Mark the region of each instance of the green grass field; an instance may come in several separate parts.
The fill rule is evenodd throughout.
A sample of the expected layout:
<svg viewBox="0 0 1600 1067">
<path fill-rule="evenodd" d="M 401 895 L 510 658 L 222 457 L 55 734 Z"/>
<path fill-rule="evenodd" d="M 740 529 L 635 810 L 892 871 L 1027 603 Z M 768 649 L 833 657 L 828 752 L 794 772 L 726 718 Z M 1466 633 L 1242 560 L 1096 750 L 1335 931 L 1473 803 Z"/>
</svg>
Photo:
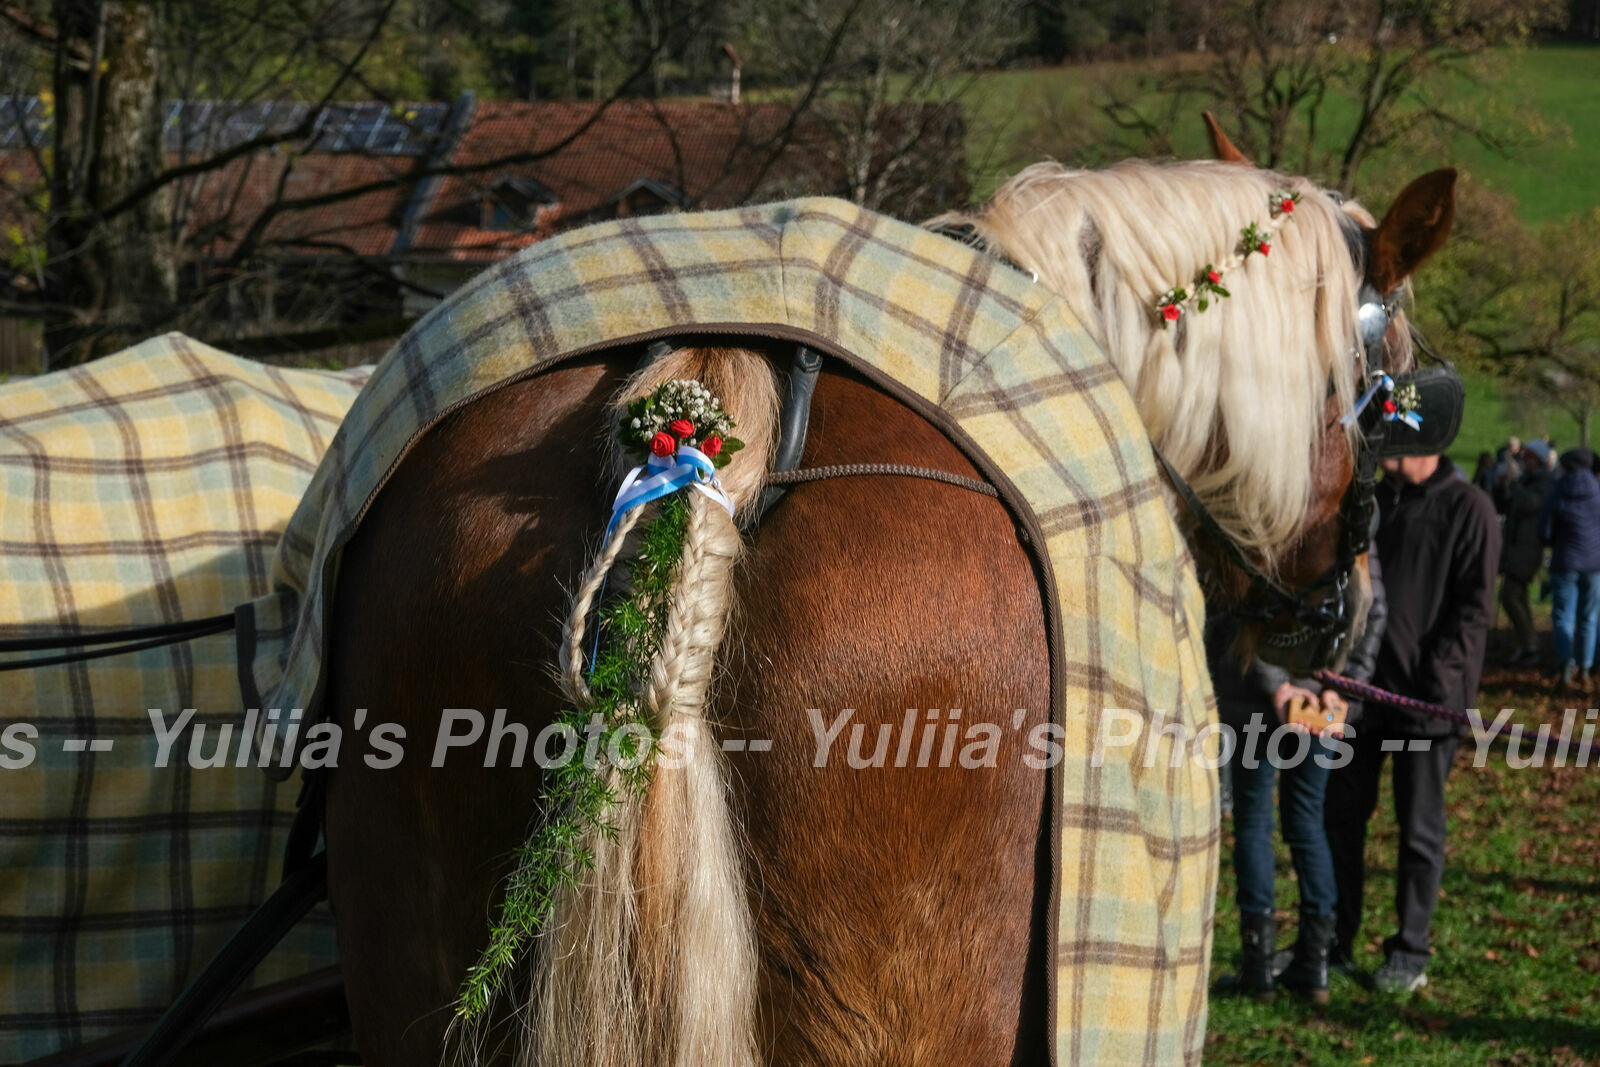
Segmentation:
<svg viewBox="0 0 1600 1067">
<path fill-rule="evenodd" d="M 1454 166 L 1517 198 L 1523 219 L 1535 223 L 1560 219 L 1600 205 L 1600 46 L 1547 45 L 1488 56 L 1483 80 L 1456 78 L 1439 87 L 1461 111 L 1473 115 L 1515 143 L 1509 156 L 1498 155 L 1466 135 L 1414 142 L 1373 156 L 1360 175 L 1359 187 L 1378 191 L 1396 188 L 1408 177 L 1434 167 Z M 975 196 L 982 198 L 1019 167 L 1045 157 L 1093 165 L 1114 160 L 1113 132 L 1098 107 L 1111 84 L 1127 85 L 1151 64 L 1130 62 L 990 73 L 980 78 L 966 98 L 969 158 L 975 167 Z M 1198 98 L 1178 104 L 1163 126 L 1170 130 L 1173 153 L 1185 159 L 1209 155 L 1198 111 L 1206 105 Z M 1319 119 L 1318 153 L 1325 153 L 1346 136 L 1357 115 L 1351 102 L 1331 96 Z M 1193 62 L 1191 57 L 1157 61 L 1158 69 Z M 1330 175 L 1317 173 L 1321 158 L 1312 160 L 1312 176 L 1326 180 Z"/>
<path fill-rule="evenodd" d="M 1454 141 L 1445 163 L 1456 165 L 1517 198 L 1522 216 L 1531 223 L 1557 220 L 1598 206 L 1600 199 L 1596 178 L 1600 173 L 1600 48 L 1589 46 L 1547 46 L 1521 52 L 1512 59 L 1503 85 L 1471 87 L 1467 92 L 1488 102 L 1527 102 L 1555 126 L 1543 142 L 1509 159 L 1493 154 L 1474 141 Z"/>
</svg>

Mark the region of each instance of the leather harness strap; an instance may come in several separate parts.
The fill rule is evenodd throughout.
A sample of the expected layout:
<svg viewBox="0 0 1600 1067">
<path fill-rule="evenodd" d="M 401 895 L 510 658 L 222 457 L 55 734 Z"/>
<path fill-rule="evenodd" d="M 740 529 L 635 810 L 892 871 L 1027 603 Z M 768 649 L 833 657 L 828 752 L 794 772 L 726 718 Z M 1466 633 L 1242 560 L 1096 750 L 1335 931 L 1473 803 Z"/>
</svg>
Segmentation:
<svg viewBox="0 0 1600 1067">
<path fill-rule="evenodd" d="M 225 942 L 201 971 L 188 984 L 153 1025 L 140 1045 L 122 1060 L 120 1067 L 158 1067 L 172 1061 L 266 956 L 309 911 L 327 896 L 327 871 L 326 852 L 319 852 L 299 870 L 286 875 L 278 887 Z"/>
<path fill-rule="evenodd" d="M 811 402 L 823 361 L 821 354 L 802 344 L 797 346 L 790 369 L 788 385 L 779 420 L 779 436 L 772 467 L 773 473 L 791 472 L 798 466 L 807 437 Z M 757 514 L 761 518 L 783 497 L 788 489 L 770 475 L 758 503 Z"/>
<path fill-rule="evenodd" d="M 1254 589 L 1266 599 L 1275 602 L 1273 606 L 1251 613 L 1235 607 L 1231 613 L 1236 617 L 1261 622 L 1269 622 L 1277 611 L 1289 615 L 1304 625 L 1315 627 L 1330 625 L 1329 607 L 1307 603 L 1301 596 L 1289 591 L 1261 570 L 1249 556 L 1225 530 L 1200 500 L 1198 495 L 1159 448 L 1152 445 L 1152 451 L 1162 467 L 1168 480 L 1201 531 L 1209 538 L 1250 581 Z M 1338 607 L 1342 612 L 1342 599 Z"/>
<path fill-rule="evenodd" d="M 848 476 L 901 476 L 925 479 L 965 489 L 998 500 L 998 489 L 984 481 L 942 470 L 902 464 L 878 463 L 834 465 L 775 472 L 768 477 L 768 484 L 781 486 Z"/>
<path fill-rule="evenodd" d="M 79 662 L 181 643 L 235 629 L 235 615 L 230 614 L 87 634 L 54 634 L 42 637 L 0 640 L 0 654 L 73 648 L 86 650 L 62 653 L 58 655 L 0 662 L 0 672 L 6 672 Z M 99 644 L 109 647 L 90 648 Z"/>
</svg>

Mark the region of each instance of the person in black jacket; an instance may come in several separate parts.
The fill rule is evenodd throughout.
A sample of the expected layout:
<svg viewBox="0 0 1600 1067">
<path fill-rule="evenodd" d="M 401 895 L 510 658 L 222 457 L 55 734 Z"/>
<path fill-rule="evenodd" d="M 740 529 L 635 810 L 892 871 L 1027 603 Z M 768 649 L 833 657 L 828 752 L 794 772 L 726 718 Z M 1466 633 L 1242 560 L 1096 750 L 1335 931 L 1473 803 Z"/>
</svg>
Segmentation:
<svg viewBox="0 0 1600 1067">
<path fill-rule="evenodd" d="M 1383 561 L 1389 615 L 1372 682 L 1383 688 L 1457 710 L 1474 705 L 1488 635 L 1495 619 L 1494 592 L 1500 537 L 1498 520 L 1489 496 L 1460 477 L 1447 459 L 1431 456 L 1384 460 L 1385 477 L 1378 489 L 1380 518 L 1374 544 Z M 1326 826 L 1338 888 L 1334 967 L 1351 968 L 1361 918 L 1366 827 L 1376 805 L 1383 761 L 1390 755 L 1400 836 L 1396 894 L 1398 931 L 1384 942 L 1385 962 L 1373 976 L 1377 989 L 1404 994 L 1424 986 L 1430 953 L 1429 928 L 1444 865 L 1446 824 L 1444 785 L 1460 738 L 1453 722 L 1371 704 L 1352 725 L 1352 760 L 1331 773 L 1325 807 Z"/>
<path fill-rule="evenodd" d="M 1556 662 L 1560 665 L 1563 684 L 1570 686 L 1580 674 L 1585 684 L 1594 665 L 1597 632 L 1600 628 L 1600 483 L 1592 472 L 1596 456 L 1587 448 L 1575 448 L 1560 456 L 1561 477 L 1545 502 L 1540 521 L 1543 539 L 1552 546 L 1550 565 L 1553 640 Z"/>
<path fill-rule="evenodd" d="M 1556 485 L 1555 475 L 1548 468 L 1548 446 L 1535 439 L 1522 448 L 1518 458 L 1524 474 L 1511 485 L 1505 516 L 1500 568 L 1502 575 L 1500 601 L 1513 627 L 1516 645 L 1508 660 L 1512 665 L 1537 663 L 1539 650 L 1529 597 L 1530 584 L 1543 566 L 1544 546 L 1540 530 L 1542 508 Z"/>
<path fill-rule="evenodd" d="M 1522 452 L 1526 447 L 1514 435 L 1498 450 L 1492 485 L 1489 492 L 1497 512 L 1504 516 L 1509 511 L 1512 488 L 1521 477 L 1528 459 Z M 1537 443 L 1547 456 L 1549 447 L 1542 442 L 1529 441 L 1529 445 Z"/>
</svg>

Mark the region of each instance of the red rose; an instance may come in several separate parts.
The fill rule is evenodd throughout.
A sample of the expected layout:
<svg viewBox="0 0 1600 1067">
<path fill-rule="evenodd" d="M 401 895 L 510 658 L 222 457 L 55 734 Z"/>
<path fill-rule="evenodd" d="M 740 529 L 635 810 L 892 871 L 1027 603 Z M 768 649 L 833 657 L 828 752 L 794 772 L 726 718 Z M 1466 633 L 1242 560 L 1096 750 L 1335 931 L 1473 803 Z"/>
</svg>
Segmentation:
<svg viewBox="0 0 1600 1067">
<path fill-rule="evenodd" d="M 1392 399 L 1383 401 L 1383 411 L 1387 414 L 1394 414 L 1397 410 L 1397 403 Z"/>
<path fill-rule="evenodd" d="M 1217 270 L 1212 270 L 1207 272 L 1207 277 L 1210 283 L 1215 284 L 1219 283 L 1221 275 Z"/>
<path fill-rule="evenodd" d="M 1295 208 L 1295 201 L 1291 198 L 1285 198 L 1281 203 L 1281 210 L 1285 213 L 1292 213 Z"/>
<path fill-rule="evenodd" d="M 693 436 L 694 432 L 694 427 L 691 421 L 683 419 L 673 420 L 669 425 L 669 428 L 677 437 L 687 439 Z"/>
<path fill-rule="evenodd" d="M 700 451 L 709 457 L 714 457 L 722 450 L 723 444 L 722 440 L 719 436 L 713 435 L 706 438 L 701 444 Z"/>
<path fill-rule="evenodd" d="M 1181 308 L 1175 304 L 1167 304 L 1162 309 L 1162 316 L 1168 321 L 1174 321 L 1178 320 L 1181 314 Z"/>
<path fill-rule="evenodd" d="M 676 441 L 672 435 L 664 432 L 658 432 L 653 437 L 650 444 L 651 452 L 658 457 L 665 457 L 673 455 L 677 446 Z"/>
<path fill-rule="evenodd" d="M 1268 242 L 1262 242 L 1258 247 L 1258 251 L 1264 256 L 1269 255 L 1271 246 Z"/>
</svg>

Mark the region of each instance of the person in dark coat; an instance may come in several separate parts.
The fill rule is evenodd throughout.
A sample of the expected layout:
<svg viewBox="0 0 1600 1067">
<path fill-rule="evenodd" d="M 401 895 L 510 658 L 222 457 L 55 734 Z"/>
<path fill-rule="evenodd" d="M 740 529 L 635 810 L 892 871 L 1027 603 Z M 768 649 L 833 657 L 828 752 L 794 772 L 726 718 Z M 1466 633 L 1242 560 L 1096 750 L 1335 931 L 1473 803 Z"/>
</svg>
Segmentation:
<svg viewBox="0 0 1600 1067">
<path fill-rule="evenodd" d="M 1218 703 L 1219 720 L 1233 730 L 1235 742 L 1224 769 L 1231 775 L 1233 788 L 1234 862 L 1241 931 L 1241 963 L 1238 975 L 1224 976 L 1217 982 L 1217 992 L 1237 992 L 1269 1000 L 1278 984 L 1317 1003 L 1327 1002 L 1329 959 L 1334 933 L 1337 886 L 1325 829 L 1324 802 L 1330 768 L 1340 760 L 1331 734 L 1303 744 L 1290 738 L 1273 745 L 1292 699 L 1301 698 L 1329 709 L 1346 707 L 1344 699 L 1311 678 L 1292 678 L 1287 671 L 1256 659 L 1242 672 L 1227 654 L 1235 629 L 1225 622 L 1208 626 L 1206 647 Z M 1276 953 L 1275 857 L 1272 842 L 1274 781 L 1277 785 L 1282 838 L 1289 849 L 1299 891 L 1299 921 L 1294 948 Z M 1362 636 L 1349 655 L 1343 673 L 1362 682 L 1371 678 L 1384 626 L 1386 604 L 1376 552 L 1368 555 L 1368 570 L 1373 597 Z"/>
<path fill-rule="evenodd" d="M 1495 477 L 1497 466 L 1494 454 L 1488 451 L 1481 451 L 1472 478 L 1472 482 L 1486 493 L 1492 493 L 1495 486 Z"/>
<path fill-rule="evenodd" d="M 1393 692 L 1460 710 L 1474 706 L 1488 635 L 1495 619 L 1494 588 L 1500 553 L 1500 526 L 1489 496 L 1459 476 L 1448 459 L 1430 456 L 1383 460 L 1385 476 L 1377 491 L 1380 517 L 1374 544 L 1383 562 L 1389 612 L 1372 682 Z M 1373 976 L 1374 986 L 1388 993 L 1409 993 L 1424 985 L 1431 952 L 1429 930 L 1444 865 L 1446 825 L 1444 786 L 1460 738 L 1454 722 L 1372 703 L 1351 727 L 1352 759 L 1331 773 L 1324 811 L 1338 890 L 1334 966 L 1351 969 L 1361 921 L 1367 824 L 1376 808 L 1383 762 L 1392 757 L 1395 811 L 1400 833 L 1396 897 L 1398 931 L 1384 942 L 1385 960 Z"/>
<path fill-rule="evenodd" d="M 1585 447 L 1564 452 L 1560 459 L 1561 474 L 1553 494 L 1545 502 L 1540 523 L 1543 540 L 1551 546 L 1550 581 L 1552 596 L 1552 623 L 1556 662 L 1561 666 L 1563 684 L 1571 685 L 1578 675 L 1585 681 L 1594 665 L 1597 627 L 1600 623 L 1600 483 L 1593 472 L 1595 454 Z"/>
<path fill-rule="evenodd" d="M 1548 446 L 1535 439 L 1524 446 L 1518 458 L 1524 474 L 1511 486 L 1505 516 L 1500 566 L 1502 577 L 1500 603 L 1505 609 L 1514 631 L 1515 647 L 1508 659 L 1513 665 L 1536 663 L 1538 658 L 1538 641 L 1533 620 L 1529 596 L 1530 585 L 1543 565 L 1544 545 L 1541 529 L 1543 506 L 1556 485 L 1556 478 L 1548 468 Z"/>
<path fill-rule="evenodd" d="M 1492 486 L 1489 491 L 1496 510 L 1503 516 L 1509 511 L 1512 488 L 1524 472 L 1526 457 L 1521 453 L 1524 447 L 1516 437 L 1512 437 L 1498 451 Z M 1544 454 L 1548 457 L 1548 446 L 1543 446 Z"/>
</svg>

